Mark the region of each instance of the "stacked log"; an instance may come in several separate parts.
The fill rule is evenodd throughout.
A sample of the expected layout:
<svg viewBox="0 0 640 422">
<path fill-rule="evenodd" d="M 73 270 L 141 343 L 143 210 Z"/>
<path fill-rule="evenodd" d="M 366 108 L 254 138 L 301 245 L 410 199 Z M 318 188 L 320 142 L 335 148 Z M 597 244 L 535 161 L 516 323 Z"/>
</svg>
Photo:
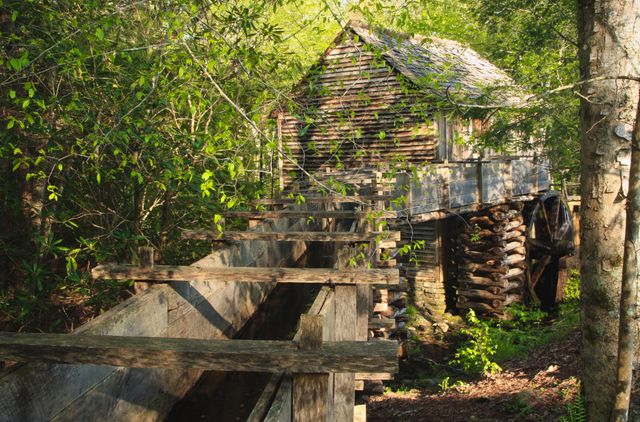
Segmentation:
<svg viewBox="0 0 640 422">
<path fill-rule="evenodd" d="M 457 290 L 457 308 L 464 313 L 470 308 L 482 315 L 502 316 L 506 306 L 512 303 L 522 303 L 524 294 L 526 255 L 525 247 L 526 231 L 523 216 L 523 203 L 517 202 L 511 204 L 499 205 L 485 209 L 460 221 L 457 252 L 459 267 Z"/>
<path fill-rule="evenodd" d="M 399 284 L 383 289 L 376 289 L 373 298 L 374 305 L 372 317 L 369 322 L 369 338 L 378 338 L 389 339 L 393 338 L 406 339 L 408 335 L 406 324 L 408 317 L 406 313 L 407 297 L 408 284 L 406 279 L 401 277 Z"/>
</svg>

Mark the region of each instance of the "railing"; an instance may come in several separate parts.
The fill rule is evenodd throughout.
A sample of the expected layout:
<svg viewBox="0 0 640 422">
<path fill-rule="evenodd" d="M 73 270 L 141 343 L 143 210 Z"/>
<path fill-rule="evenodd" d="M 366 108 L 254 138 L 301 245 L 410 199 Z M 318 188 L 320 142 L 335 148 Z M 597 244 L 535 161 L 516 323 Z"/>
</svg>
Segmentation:
<svg viewBox="0 0 640 422">
<path fill-rule="evenodd" d="M 427 165 L 417 172 L 417 178 L 407 173 L 397 174 L 395 183 L 397 192 L 405 192 L 406 202 L 397 206 L 399 213 L 419 219 L 423 213 L 426 219 L 437 219 L 447 215 L 448 210 L 462 209 L 467 208 L 471 211 L 485 204 L 493 204 L 506 202 L 512 198 L 522 198 L 550 188 L 548 165 L 545 161 L 534 159 L 516 159 L 518 160 L 455 162 Z M 440 210 L 445 212 L 441 215 L 437 214 Z"/>
</svg>

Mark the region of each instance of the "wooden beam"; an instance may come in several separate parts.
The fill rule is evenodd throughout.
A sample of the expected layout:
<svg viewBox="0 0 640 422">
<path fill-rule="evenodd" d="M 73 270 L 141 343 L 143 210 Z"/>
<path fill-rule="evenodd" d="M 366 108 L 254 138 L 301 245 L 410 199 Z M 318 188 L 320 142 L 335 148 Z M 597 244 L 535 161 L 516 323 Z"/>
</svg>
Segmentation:
<svg viewBox="0 0 640 422">
<path fill-rule="evenodd" d="M 194 266 L 178 266 L 158 265 L 148 268 L 124 264 L 103 264 L 92 269 L 92 277 L 96 279 L 129 280 L 178 281 L 241 282 L 260 282 L 301 283 L 347 285 L 361 284 L 380 285 L 391 285 L 399 283 L 399 271 L 395 269 L 346 269 L 342 270 L 322 268 L 278 268 L 244 267 L 201 268 Z"/>
<path fill-rule="evenodd" d="M 184 230 L 182 233 L 182 239 L 221 241 L 244 240 L 265 240 L 288 241 L 308 241 L 331 242 L 337 241 L 350 242 L 368 242 L 376 240 L 387 240 L 400 241 L 400 232 L 395 231 L 383 232 L 360 233 L 354 232 L 269 232 L 247 231 L 226 231 L 220 235 L 213 231 L 203 230 Z"/>
<path fill-rule="evenodd" d="M 289 341 L 251 340 L 214 340 L 171 338 L 110 336 L 28 333 L 14 333 L 2 332 L 0 336 L 0 359 L 19 361 L 32 361 L 50 363 L 79 364 L 150 368 L 192 369 L 272 373 L 288 371 L 294 373 L 363 372 L 396 372 L 398 368 L 397 353 L 397 342 L 360 342 L 346 341 L 324 342 L 320 349 L 300 349 L 298 343 Z"/>
<path fill-rule="evenodd" d="M 394 199 L 394 195 L 370 195 L 348 196 L 315 196 L 311 195 L 307 196 L 303 195 L 304 199 L 304 203 L 360 203 L 370 201 L 384 201 Z M 291 198 L 263 198 L 252 201 L 252 204 L 259 205 L 297 204 L 300 200 L 296 197 Z"/>
<path fill-rule="evenodd" d="M 362 218 L 367 218 L 370 216 L 373 218 L 397 218 L 397 211 L 382 210 L 378 211 L 373 210 L 369 212 L 365 211 L 360 211 L 338 210 L 333 211 L 325 210 L 276 210 L 274 211 L 230 211 L 225 213 L 225 217 L 238 218 L 258 219 L 277 218 L 343 218 L 347 219 Z"/>
<path fill-rule="evenodd" d="M 356 340 L 357 312 L 357 295 L 355 287 L 351 286 L 336 286 L 335 291 L 335 340 L 350 341 Z M 355 401 L 355 371 L 340 371 L 335 374 L 334 383 L 334 419 L 338 421 L 353 421 Z M 373 344 L 377 342 L 367 342 L 367 344 Z"/>
<path fill-rule="evenodd" d="M 394 378 L 394 374 L 390 373 L 357 373 L 355 376 L 356 380 L 369 380 L 367 381 L 376 380 L 393 380 Z"/>
<path fill-rule="evenodd" d="M 328 416 L 328 399 L 329 377 L 328 372 L 323 374 L 294 374 L 293 378 L 292 419 L 295 422 L 305 422 L 326 421 Z M 302 314 L 300 320 L 300 326 L 299 330 L 300 336 L 300 349 L 305 350 L 315 350 L 320 349 L 322 345 L 324 318 L 320 315 L 314 315 Z"/>
<path fill-rule="evenodd" d="M 251 413 L 245 422 L 263 422 L 269 410 L 274 397 L 283 378 L 283 374 L 276 373 L 272 374 L 268 382 L 253 408 Z"/>
<path fill-rule="evenodd" d="M 279 387 L 270 409 L 264 419 L 264 422 L 291 422 L 292 418 L 292 384 L 293 384 L 291 376 L 285 375 Z"/>
</svg>

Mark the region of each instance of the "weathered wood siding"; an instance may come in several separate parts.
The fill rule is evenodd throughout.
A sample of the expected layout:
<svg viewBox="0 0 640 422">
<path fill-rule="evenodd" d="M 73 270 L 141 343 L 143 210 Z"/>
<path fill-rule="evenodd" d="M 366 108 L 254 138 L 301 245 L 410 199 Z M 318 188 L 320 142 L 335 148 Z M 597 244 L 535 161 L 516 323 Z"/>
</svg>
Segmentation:
<svg viewBox="0 0 640 422">
<path fill-rule="evenodd" d="M 198 380 L 202 371 L 191 371 L 109 367 L 111 366 L 25 364 L 12 367 L 0 376 L 0 421 L 12 422 L 17 421 L 152 421 L 163 420 L 171 408 Z M 230 282 L 218 283 L 193 282 L 157 285 L 117 306 L 79 329 L 75 333 L 134 336 L 161 336 L 214 339 L 232 337 L 245 323 L 273 287 L 271 283 L 242 283 Z M 276 266 L 292 264 L 306 251 L 305 242 L 290 242 L 250 241 L 223 248 L 195 263 L 202 267 L 251 266 Z M 306 222 L 292 225 L 285 220 L 280 220 L 278 229 L 306 230 Z M 274 223 L 265 224 L 268 231 Z"/>
<path fill-rule="evenodd" d="M 437 144 L 435 123 L 431 111 L 412 93 L 403 78 L 365 45 L 351 36 L 346 36 L 328 50 L 319 64 L 301 83 L 289 111 L 280 114 L 278 123 L 284 151 L 308 172 L 346 169 L 353 171 L 400 159 L 415 164 L 426 163 L 435 157 Z M 302 179 L 301 171 L 285 158 L 282 162 L 282 173 L 285 186 L 296 180 Z"/>
<path fill-rule="evenodd" d="M 403 242 L 411 243 L 420 240 L 425 242 L 423 247 L 412 251 L 413 256 L 410 262 L 405 262 L 406 274 L 411 291 L 412 301 L 421 312 L 427 312 L 431 314 L 441 314 L 445 312 L 446 302 L 444 269 L 442 263 L 442 243 L 441 222 L 432 221 L 403 228 L 402 235 Z M 404 261 L 409 261 L 409 257 L 405 257 Z"/>
</svg>

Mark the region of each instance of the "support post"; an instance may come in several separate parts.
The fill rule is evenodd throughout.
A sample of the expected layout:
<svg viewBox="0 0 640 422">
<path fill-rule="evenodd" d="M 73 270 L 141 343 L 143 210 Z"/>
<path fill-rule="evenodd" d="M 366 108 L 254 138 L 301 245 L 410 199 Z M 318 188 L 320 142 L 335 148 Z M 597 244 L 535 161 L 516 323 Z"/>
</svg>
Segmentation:
<svg viewBox="0 0 640 422">
<path fill-rule="evenodd" d="M 293 422 L 307 422 L 326 421 L 328 416 L 328 399 L 329 373 L 324 374 L 295 374 L 293 378 L 292 419 Z M 322 347 L 324 318 L 320 315 L 313 315 L 303 314 L 300 319 L 299 340 L 299 345 L 300 349 L 318 349 Z"/>
<path fill-rule="evenodd" d="M 355 286 L 339 286 L 335 286 L 335 335 L 336 341 L 352 341 L 356 339 L 356 326 L 357 322 L 356 313 L 356 303 L 357 295 Z M 354 416 L 355 396 L 355 373 L 336 373 L 334 381 L 334 421 L 353 421 Z"/>
<path fill-rule="evenodd" d="M 145 269 L 149 269 L 154 267 L 154 247 L 145 246 L 143 247 L 138 247 L 137 251 L 138 255 L 138 264 L 140 268 Z M 134 289 L 135 293 L 140 293 L 149 288 L 150 283 L 145 281 L 136 281 L 134 284 Z"/>
</svg>

